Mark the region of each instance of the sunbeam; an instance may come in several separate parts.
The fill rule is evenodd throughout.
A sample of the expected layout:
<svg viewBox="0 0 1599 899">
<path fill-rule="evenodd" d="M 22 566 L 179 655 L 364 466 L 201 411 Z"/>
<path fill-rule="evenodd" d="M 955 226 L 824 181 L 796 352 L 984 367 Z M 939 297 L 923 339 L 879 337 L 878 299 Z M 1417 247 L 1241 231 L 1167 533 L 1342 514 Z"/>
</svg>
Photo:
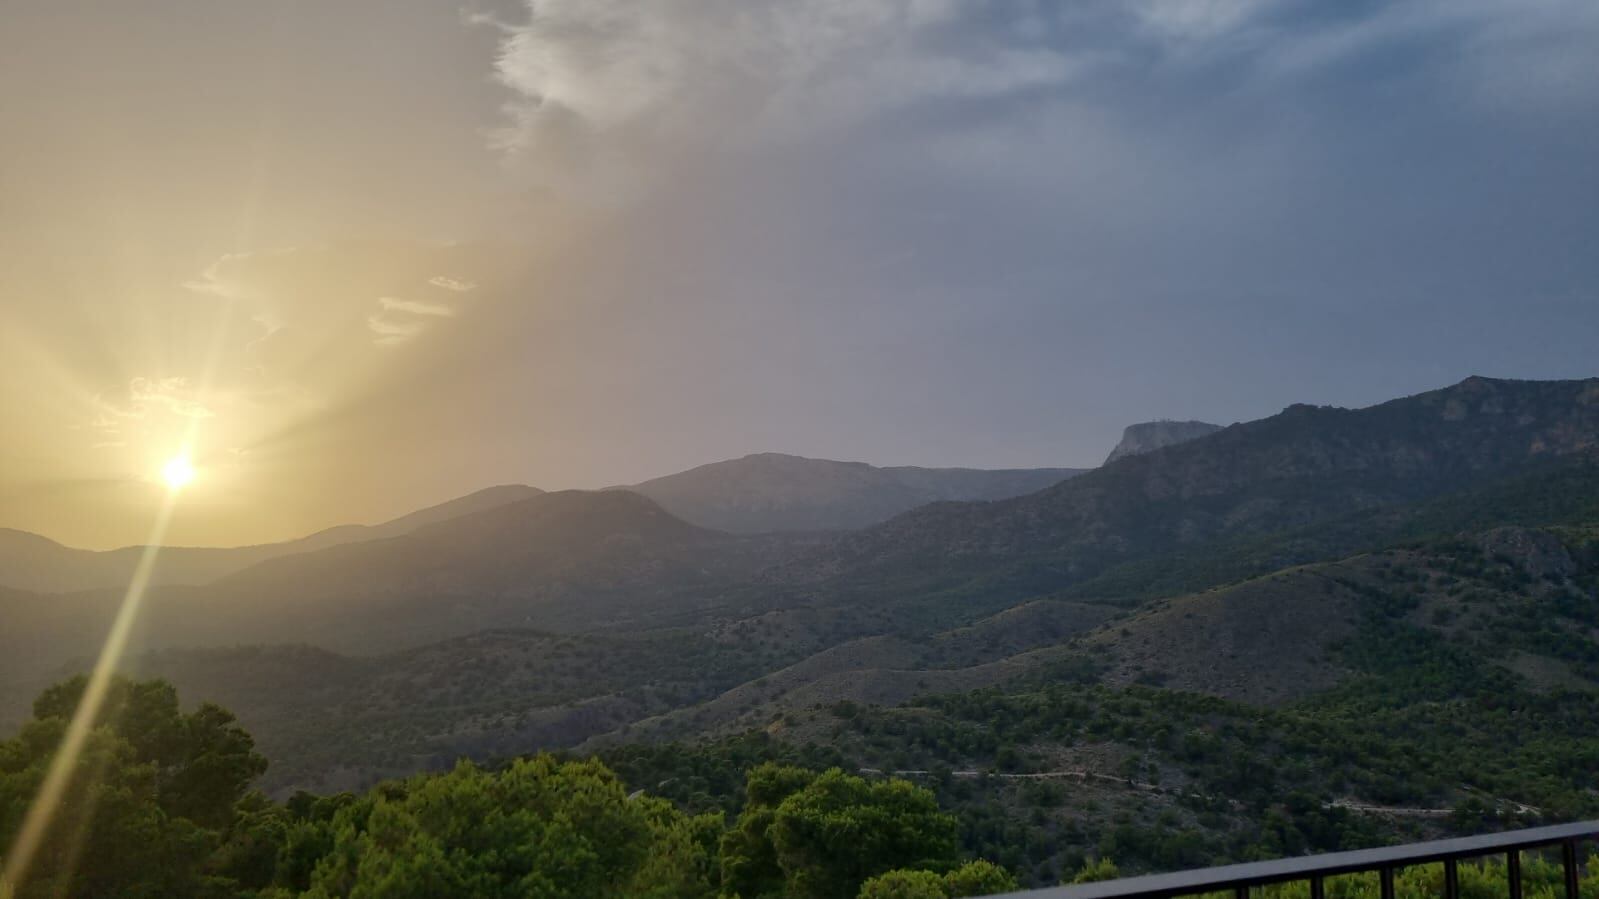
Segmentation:
<svg viewBox="0 0 1599 899">
<path fill-rule="evenodd" d="M 39 790 L 28 809 L 15 838 L 0 867 L 0 899 L 11 899 L 22 885 L 73 780 L 86 742 L 98 722 L 111 681 L 120 665 L 142 605 L 183 486 L 194 477 L 186 448 L 163 471 L 168 486 L 137 566 L 81 698 Z M 192 423 L 186 447 L 192 444 L 196 428 Z"/>
</svg>

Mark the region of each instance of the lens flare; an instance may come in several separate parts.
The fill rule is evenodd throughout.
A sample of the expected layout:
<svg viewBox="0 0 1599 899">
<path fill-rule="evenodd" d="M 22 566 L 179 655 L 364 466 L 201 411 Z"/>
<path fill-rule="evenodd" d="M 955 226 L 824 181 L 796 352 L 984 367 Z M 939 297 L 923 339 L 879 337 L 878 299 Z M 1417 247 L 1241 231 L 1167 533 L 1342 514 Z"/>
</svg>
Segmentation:
<svg viewBox="0 0 1599 899">
<path fill-rule="evenodd" d="M 26 882 L 28 870 L 49 835 L 52 822 L 76 775 L 86 742 L 99 721 L 109 688 L 124 656 L 176 508 L 181 488 L 193 480 L 196 473 L 186 449 L 167 462 L 160 473 L 169 488 L 158 510 L 153 527 L 82 696 L 36 794 L 25 813 L 11 846 L 0 860 L 0 899 L 11 899 Z M 191 422 L 187 446 L 193 443 L 196 424 Z"/>
<path fill-rule="evenodd" d="M 39 790 L 26 812 L 13 843 L 0 865 L 0 899 L 11 899 L 24 883 L 29 867 L 48 835 L 52 821 L 76 773 L 83 748 L 97 722 L 112 680 L 124 654 L 146 592 L 176 504 L 178 490 L 174 488 L 168 492 L 98 659 L 90 675 L 84 692 L 48 768 Z"/>
<path fill-rule="evenodd" d="M 196 476 L 196 470 L 186 454 L 181 454 L 174 457 L 165 463 L 161 471 L 162 478 L 170 490 L 176 491 L 190 484 Z"/>
</svg>

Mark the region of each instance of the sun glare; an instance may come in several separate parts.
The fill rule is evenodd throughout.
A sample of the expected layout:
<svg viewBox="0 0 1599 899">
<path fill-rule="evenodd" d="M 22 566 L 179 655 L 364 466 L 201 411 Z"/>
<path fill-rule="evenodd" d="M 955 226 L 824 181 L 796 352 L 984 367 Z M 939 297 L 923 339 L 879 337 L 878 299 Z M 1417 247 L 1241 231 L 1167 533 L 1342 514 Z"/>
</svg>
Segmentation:
<svg viewBox="0 0 1599 899">
<path fill-rule="evenodd" d="M 178 490 L 188 485 L 195 479 L 196 471 L 187 455 L 178 455 L 166 462 L 161 471 L 162 478 L 168 487 L 173 490 Z"/>
</svg>

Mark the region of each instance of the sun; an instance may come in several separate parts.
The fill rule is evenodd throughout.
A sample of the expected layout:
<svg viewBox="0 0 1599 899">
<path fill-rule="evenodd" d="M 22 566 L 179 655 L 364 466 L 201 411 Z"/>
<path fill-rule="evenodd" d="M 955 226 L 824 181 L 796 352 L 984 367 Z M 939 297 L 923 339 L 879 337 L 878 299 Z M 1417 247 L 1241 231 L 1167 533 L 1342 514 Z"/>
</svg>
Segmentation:
<svg viewBox="0 0 1599 899">
<path fill-rule="evenodd" d="M 185 455 L 178 455 L 166 462 L 161 470 L 161 475 L 170 490 L 179 490 L 192 482 L 196 475 L 196 471 L 190 459 Z"/>
</svg>

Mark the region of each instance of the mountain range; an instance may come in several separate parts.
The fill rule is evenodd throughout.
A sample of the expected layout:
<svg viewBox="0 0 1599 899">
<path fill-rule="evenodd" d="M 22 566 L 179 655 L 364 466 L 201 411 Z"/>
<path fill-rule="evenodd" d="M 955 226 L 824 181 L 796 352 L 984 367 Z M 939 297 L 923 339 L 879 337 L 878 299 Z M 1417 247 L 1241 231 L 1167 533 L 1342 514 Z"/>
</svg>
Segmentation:
<svg viewBox="0 0 1599 899">
<path fill-rule="evenodd" d="M 1599 447 L 1599 381 L 1520 382 L 1473 377 L 1451 387 L 1356 410 L 1296 404 L 1269 418 L 1237 425 L 1191 441 L 1132 456 L 1034 494 L 987 504 L 940 504 L 919 508 L 878 526 L 842 536 L 807 561 L 809 578 L 821 581 L 897 580 L 924 593 L 978 583 L 990 595 L 1004 596 L 1064 589 L 1122 564 L 1212 543 L 1312 527 L 1346 516 L 1395 507 L 1485 483 L 1523 467 L 1591 452 Z"/>
<path fill-rule="evenodd" d="M 858 462 L 840 462 L 773 453 L 763 453 L 702 466 L 624 488 L 651 498 L 673 515 L 705 527 L 737 533 L 846 530 L 870 526 L 922 505 L 942 501 L 982 501 L 1004 499 L 1034 492 L 1083 473 L 1086 469 L 1061 468 L 994 470 L 951 468 L 878 467 Z"/>
<path fill-rule="evenodd" d="M 341 544 L 380 540 L 409 533 L 417 528 L 541 494 L 539 489 L 516 484 L 488 488 L 375 525 L 346 525 L 329 528 L 295 540 L 239 547 L 162 547 L 152 579 L 155 584 L 203 584 L 277 557 L 322 549 Z M 22 590 L 61 592 L 121 588 L 128 583 L 146 548 L 135 545 L 101 552 L 68 547 L 40 535 L 0 527 L 0 583 Z"/>
<path fill-rule="evenodd" d="M 619 489 L 651 497 L 671 514 L 700 527 L 740 534 L 837 530 L 864 527 L 923 504 L 943 500 L 991 500 L 1027 494 L 1080 473 L 1086 469 L 939 469 L 908 467 L 879 468 L 871 465 L 766 453 L 707 465 Z M 196 585 L 209 583 L 269 560 L 345 544 L 363 543 L 406 535 L 422 527 L 539 496 L 545 491 L 527 485 L 503 485 L 482 490 L 375 525 L 339 525 L 291 541 L 238 547 L 163 547 L 151 582 L 160 585 Z M 0 584 L 23 590 L 61 592 L 120 588 L 127 583 L 145 550 L 140 545 L 99 552 L 72 548 L 32 533 L 0 527 Z"/>
<path fill-rule="evenodd" d="M 980 709 L 994 721 L 1062 684 L 1092 691 L 1069 702 L 1193 708 L 1210 696 L 1224 717 L 1375 715 L 1412 740 L 1441 739 L 1443 725 L 1416 717 L 1429 703 L 1506 701 L 1585 708 L 1599 678 L 1599 380 L 1538 382 L 1477 379 L 1360 410 L 1295 405 L 1274 416 L 1140 451 L 1014 497 L 934 501 L 849 531 L 756 525 L 773 508 L 802 509 L 825 490 L 783 500 L 808 471 L 840 497 L 874 497 L 882 484 L 915 485 L 918 471 L 755 455 L 627 489 L 491 495 L 480 507 L 424 516 L 386 534 L 261 560 L 200 584 L 166 584 L 147 599 L 129 669 L 171 678 L 188 697 L 219 700 L 239 713 L 274 763 L 265 785 L 273 791 L 347 789 L 465 755 L 488 758 L 552 747 L 617 754 L 664 740 L 844 741 L 860 766 L 1000 765 L 991 743 L 951 744 L 959 757 L 925 758 L 931 720 L 958 731 Z M 63 592 L 0 589 L 0 708 L 18 717 L 30 693 L 93 654 L 120 597 L 115 590 Z M 1599 744 L 1594 721 L 1562 716 L 1544 756 L 1517 756 L 1526 780 L 1497 779 L 1463 758 L 1451 776 L 1480 790 L 1538 792 L 1545 763 Z M 1092 751 L 1039 734 L 1036 763 L 1117 775 L 1134 752 L 1108 732 Z M 1361 768 L 1349 803 L 1393 799 Z M 1137 799 L 1140 814 L 1192 814 L 1152 793 Z M 1412 800 L 1464 801 L 1454 785 Z M 1058 470 L 1009 479 L 1012 489 L 1052 479 Z M 728 516 L 717 529 L 682 513 L 687 502 L 703 516 Z"/>
</svg>

